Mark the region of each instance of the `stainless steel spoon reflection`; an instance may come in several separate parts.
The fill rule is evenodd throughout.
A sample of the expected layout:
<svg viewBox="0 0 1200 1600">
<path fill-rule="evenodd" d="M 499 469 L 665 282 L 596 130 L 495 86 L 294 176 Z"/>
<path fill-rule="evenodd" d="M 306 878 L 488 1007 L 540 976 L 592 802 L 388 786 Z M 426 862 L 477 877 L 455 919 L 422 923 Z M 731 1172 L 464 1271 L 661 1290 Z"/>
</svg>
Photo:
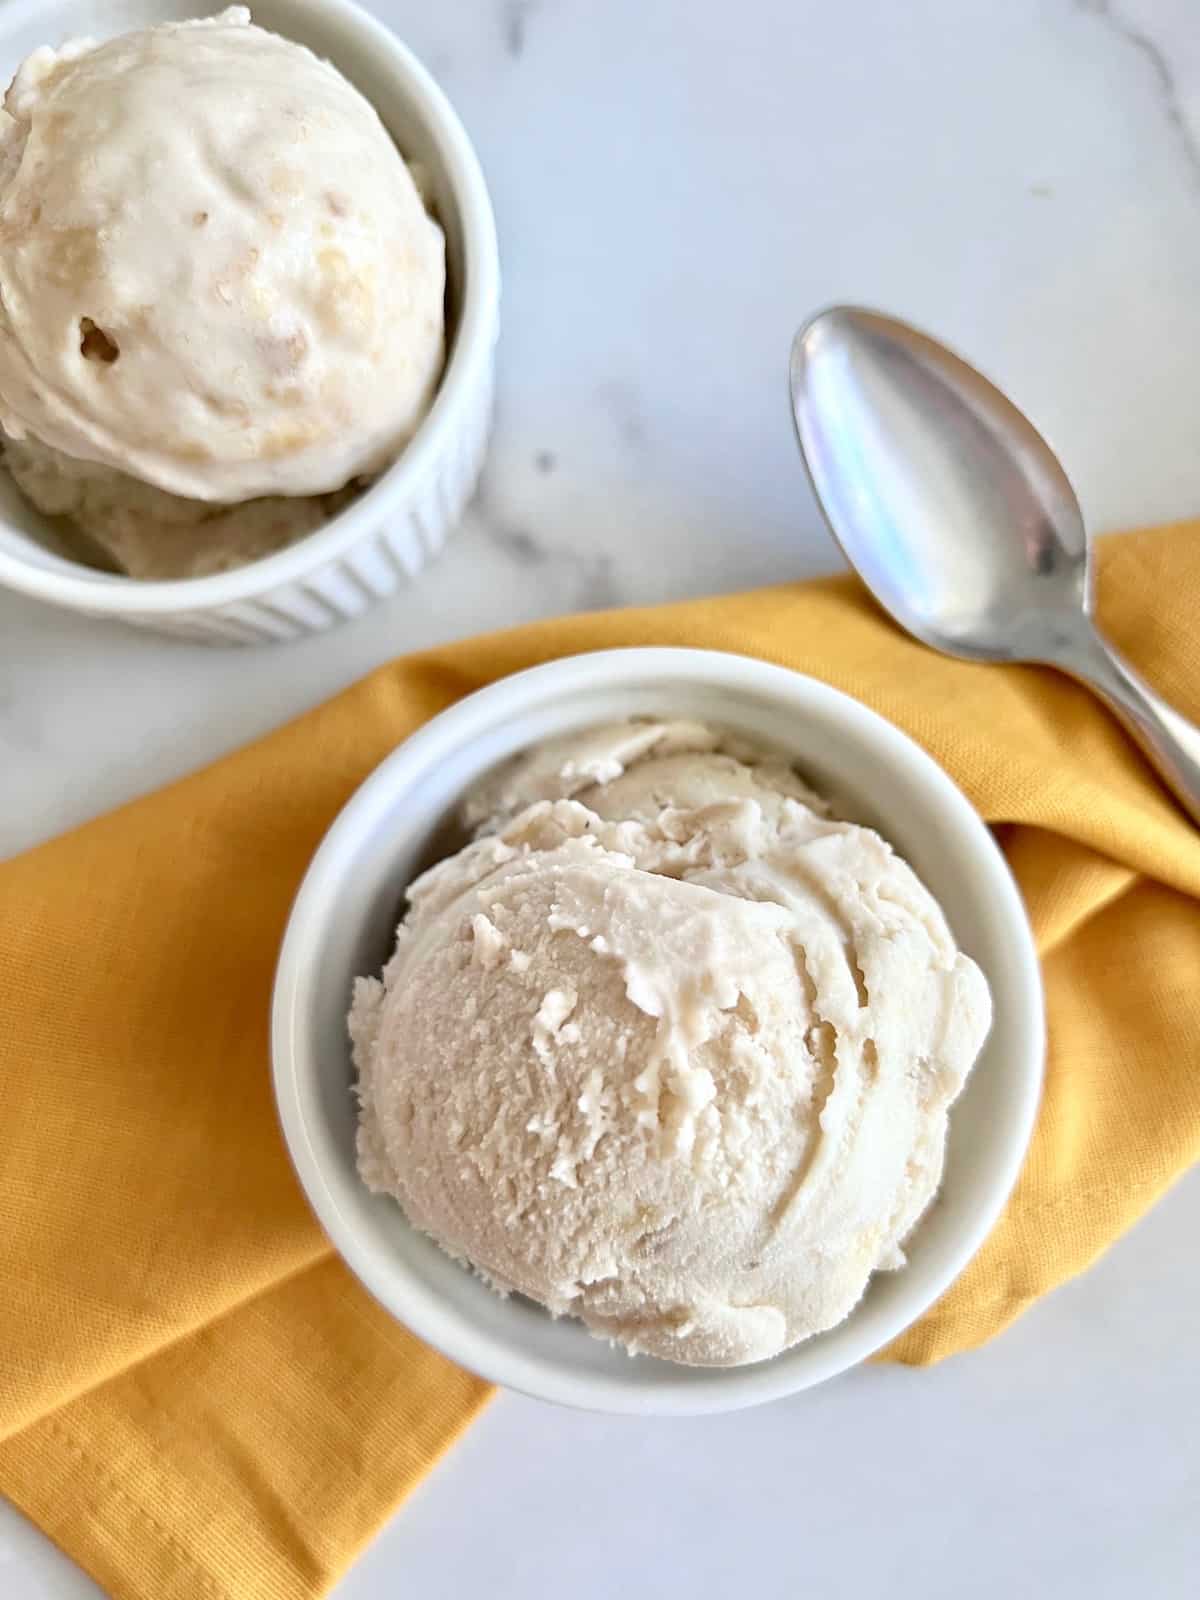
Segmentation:
<svg viewBox="0 0 1200 1600">
<path fill-rule="evenodd" d="M 1168 705 L 1099 633 L 1094 622 L 1089 540 L 1077 499 L 1056 456 L 1024 415 L 980 373 L 928 336 L 897 320 L 867 310 L 838 306 L 811 319 L 794 338 L 790 370 L 791 396 L 800 449 L 819 504 L 837 542 L 883 608 L 903 627 L 934 649 L 976 661 L 1041 663 L 1060 669 L 1093 688 L 1126 727 L 1194 821 L 1200 824 L 1200 729 Z"/>
</svg>

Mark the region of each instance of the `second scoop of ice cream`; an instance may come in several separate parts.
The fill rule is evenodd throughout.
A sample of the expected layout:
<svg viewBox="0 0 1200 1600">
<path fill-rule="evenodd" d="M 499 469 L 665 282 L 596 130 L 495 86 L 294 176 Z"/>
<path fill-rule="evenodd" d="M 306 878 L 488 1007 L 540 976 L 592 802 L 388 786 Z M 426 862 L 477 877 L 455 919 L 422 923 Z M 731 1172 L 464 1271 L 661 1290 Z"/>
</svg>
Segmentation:
<svg viewBox="0 0 1200 1600">
<path fill-rule="evenodd" d="M 902 1243 L 930 1201 L 940 1177 L 948 1113 L 990 1025 L 989 993 L 977 966 L 958 951 L 935 900 L 877 833 L 830 817 L 787 765 L 694 723 L 643 723 L 597 730 L 537 750 L 478 794 L 467 810 L 483 835 L 417 881 L 384 981 L 359 980 L 351 1022 L 361 1093 L 360 1167 L 369 1186 L 396 1195 L 412 1222 L 503 1291 L 518 1290 L 633 1349 L 696 1365 L 732 1365 L 766 1358 L 847 1316 L 874 1270 L 903 1264 Z"/>
<path fill-rule="evenodd" d="M 21 67 L 0 114 L 0 425 L 9 436 L 192 500 L 225 504 L 261 497 L 322 495 L 387 465 L 408 440 L 429 405 L 443 358 L 443 239 L 376 112 L 339 72 L 302 47 L 249 24 L 249 12 L 237 7 L 216 18 L 37 52 Z M 44 477 L 54 465 L 49 454 L 33 461 Z"/>
</svg>

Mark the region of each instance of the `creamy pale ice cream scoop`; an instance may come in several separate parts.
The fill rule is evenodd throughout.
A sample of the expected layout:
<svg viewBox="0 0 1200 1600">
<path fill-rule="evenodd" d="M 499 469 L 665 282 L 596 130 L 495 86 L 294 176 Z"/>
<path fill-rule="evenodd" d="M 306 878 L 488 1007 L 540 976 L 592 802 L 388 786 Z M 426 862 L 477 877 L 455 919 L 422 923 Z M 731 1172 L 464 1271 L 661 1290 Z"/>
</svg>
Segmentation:
<svg viewBox="0 0 1200 1600">
<path fill-rule="evenodd" d="M 355 496 L 353 487 L 321 496 L 271 496 L 225 505 L 177 496 L 119 472 L 70 458 L 32 438 L 4 441 L 3 463 L 25 496 L 44 514 L 66 520 L 69 530 L 64 540 L 70 553 L 92 565 L 109 567 L 147 581 L 205 576 L 230 570 L 272 553 L 317 529 Z"/>
<path fill-rule="evenodd" d="M 27 479 L 53 480 L 57 453 L 75 465 L 72 482 L 99 480 L 87 495 L 111 503 L 117 474 L 190 501 L 224 506 L 265 497 L 319 497 L 379 471 L 399 454 L 428 409 L 444 360 L 444 240 L 377 113 L 337 70 L 300 46 L 251 25 L 248 10 L 235 8 L 206 21 L 170 24 L 96 44 L 86 40 L 35 52 L 17 72 L 0 117 L 0 428 L 26 449 L 18 461 Z"/>
<path fill-rule="evenodd" d="M 958 951 L 938 905 L 908 867 L 874 831 L 832 818 L 786 763 L 694 722 L 610 726 L 547 744 L 484 785 L 465 810 L 479 837 L 417 880 L 383 980 L 359 979 L 350 1018 L 361 1105 L 359 1167 L 370 1188 L 396 1196 L 411 1222 L 502 1292 L 519 1291 L 631 1349 L 698 1366 L 732 1365 L 766 1359 L 847 1316 L 875 1270 L 903 1266 L 903 1242 L 936 1192 L 949 1110 L 989 1030 L 990 996 L 978 967 Z"/>
</svg>

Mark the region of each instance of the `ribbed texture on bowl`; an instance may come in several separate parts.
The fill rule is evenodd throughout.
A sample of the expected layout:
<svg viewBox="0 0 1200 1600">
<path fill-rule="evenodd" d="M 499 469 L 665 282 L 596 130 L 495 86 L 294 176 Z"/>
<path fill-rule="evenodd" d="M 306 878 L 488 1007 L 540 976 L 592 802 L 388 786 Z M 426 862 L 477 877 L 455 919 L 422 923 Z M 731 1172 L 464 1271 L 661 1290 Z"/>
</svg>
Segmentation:
<svg viewBox="0 0 1200 1600">
<path fill-rule="evenodd" d="M 257 563 L 199 579 L 142 583 L 113 577 L 76 564 L 61 553 L 52 534 L 29 530 L 30 511 L 10 519 L 0 508 L 0 583 L 36 600 L 202 643 L 248 645 L 297 640 L 356 617 L 420 572 L 460 519 L 477 482 L 490 432 L 500 291 L 495 223 L 485 181 L 467 134 L 445 95 L 408 49 L 382 24 L 349 0 L 259 0 L 254 19 L 332 59 L 372 100 L 407 158 L 422 165 L 444 233 L 452 309 L 447 332 L 451 352 L 434 406 L 398 462 L 366 496 L 335 516 L 327 526 Z M 188 0 L 125 0 L 105 29 L 96 22 L 94 0 L 13 0 L 0 7 L 0 77 L 46 40 L 146 26 L 189 14 Z"/>
<path fill-rule="evenodd" d="M 338 556 L 317 566 L 302 579 L 267 587 L 260 595 L 172 614 L 139 613 L 134 602 L 119 615 L 123 622 L 192 641 L 221 645 L 251 645 L 294 640 L 323 631 L 360 615 L 377 600 L 385 599 L 418 574 L 458 524 L 477 484 L 489 439 L 493 409 L 493 363 L 489 365 L 478 390 L 462 406 L 455 431 L 448 437 L 446 448 L 430 470 L 426 483 L 404 504 L 391 507 L 383 520 Z"/>
</svg>

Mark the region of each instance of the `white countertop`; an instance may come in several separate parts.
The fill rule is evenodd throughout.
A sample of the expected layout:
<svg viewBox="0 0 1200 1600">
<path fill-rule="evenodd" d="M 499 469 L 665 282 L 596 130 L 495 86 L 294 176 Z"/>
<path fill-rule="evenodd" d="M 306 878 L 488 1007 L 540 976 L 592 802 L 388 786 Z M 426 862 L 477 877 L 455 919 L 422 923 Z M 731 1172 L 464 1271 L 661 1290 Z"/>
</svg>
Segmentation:
<svg viewBox="0 0 1200 1600">
<path fill-rule="evenodd" d="M 505 0 L 449 6 L 374 0 L 443 81 L 477 141 L 497 204 L 506 281 L 498 433 L 479 503 L 443 560 L 414 590 L 329 637 L 271 651 L 220 653 L 76 619 L 0 594 L 0 854 L 8 853 L 178 774 L 298 712 L 402 649 L 555 611 L 729 589 L 835 568 L 795 457 L 784 389 L 789 335 L 807 312 L 835 299 L 875 303 L 930 326 L 1006 385 L 1059 448 L 1097 530 L 1199 514 L 1200 38 L 1193 0 L 905 0 L 739 0 Z M 686 1424 L 589 1418 L 503 1396 L 420 1490 L 342 1587 L 345 1600 L 541 1594 L 565 1586 L 581 1600 L 629 1592 L 723 1599 L 742 1581 L 762 1594 L 1105 1597 L 1182 1595 L 1195 1580 L 1200 1303 L 1193 1262 L 1198 1173 L 1086 1278 L 1041 1304 L 994 1346 L 923 1373 L 873 1367 L 781 1406 Z M 0 1508 L 0 1591 L 10 1600 L 96 1592 L 14 1514 Z"/>
</svg>

